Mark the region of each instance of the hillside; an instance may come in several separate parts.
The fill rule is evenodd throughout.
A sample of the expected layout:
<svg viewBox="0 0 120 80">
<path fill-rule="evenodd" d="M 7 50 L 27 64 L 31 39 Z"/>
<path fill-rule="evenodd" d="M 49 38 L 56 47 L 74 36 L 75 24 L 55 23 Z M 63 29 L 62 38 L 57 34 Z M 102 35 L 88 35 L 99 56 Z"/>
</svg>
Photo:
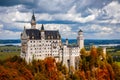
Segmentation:
<svg viewBox="0 0 120 80">
<path fill-rule="evenodd" d="M 46 58 L 45 60 L 41 60 L 35 61 L 35 60 L 31 63 L 30 64 L 26 64 L 26 62 L 24 60 L 17 56 L 12 57 L 5 60 L 0 61 L 0 80 L 16 80 L 14 79 L 21 80 L 64 80 L 62 79 L 71 80 L 120 80 L 120 66 L 119 66 L 114 62 L 113 61 L 110 55 L 108 55 L 105 57 L 103 57 L 102 52 L 103 51 L 99 48 L 95 49 L 97 48 L 92 47 L 89 53 L 84 49 L 81 50 L 82 56 L 81 54 L 81 59 L 79 61 L 78 68 L 77 70 L 73 70 L 72 66 L 68 69 L 63 65 L 60 63 L 56 63 L 55 59 L 50 57 Z M 102 55 L 102 59 L 100 58 Z"/>
</svg>

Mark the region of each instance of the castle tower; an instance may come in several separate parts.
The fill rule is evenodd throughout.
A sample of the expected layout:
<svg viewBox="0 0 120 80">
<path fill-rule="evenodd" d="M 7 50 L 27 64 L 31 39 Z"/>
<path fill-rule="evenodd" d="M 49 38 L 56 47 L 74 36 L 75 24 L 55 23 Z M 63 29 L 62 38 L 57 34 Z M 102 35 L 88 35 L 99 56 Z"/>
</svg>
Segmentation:
<svg viewBox="0 0 120 80">
<path fill-rule="evenodd" d="M 64 44 L 68 45 L 68 39 L 66 39 L 66 43 Z"/>
<path fill-rule="evenodd" d="M 24 29 L 22 34 L 21 35 L 21 40 L 26 40 L 28 37 L 26 33 L 26 30 L 24 25 Z"/>
<path fill-rule="evenodd" d="M 106 47 L 103 47 L 103 56 L 106 60 Z"/>
<path fill-rule="evenodd" d="M 83 35 L 83 31 L 80 29 L 78 33 L 77 43 L 81 51 L 82 48 L 84 48 L 84 40 Z"/>
<path fill-rule="evenodd" d="M 27 52 L 27 45 L 28 35 L 27 37 L 25 26 L 24 29 L 22 33 L 21 34 L 21 55 L 20 56 L 24 58 L 25 58 L 25 56 Z"/>
<path fill-rule="evenodd" d="M 41 39 L 45 39 L 44 27 L 44 25 L 42 23 L 41 30 Z"/>
<path fill-rule="evenodd" d="M 31 19 L 31 27 L 32 29 L 36 29 L 36 20 L 34 15 L 34 11 Z"/>
</svg>

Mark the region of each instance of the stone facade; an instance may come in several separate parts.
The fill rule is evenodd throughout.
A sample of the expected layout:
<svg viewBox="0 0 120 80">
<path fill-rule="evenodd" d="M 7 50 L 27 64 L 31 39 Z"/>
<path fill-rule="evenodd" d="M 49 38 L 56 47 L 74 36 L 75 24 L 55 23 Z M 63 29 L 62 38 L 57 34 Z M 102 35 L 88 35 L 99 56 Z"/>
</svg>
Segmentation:
<svg viewBox="0 0 120 80">
<path fill-rule="evenodd" d="M 68 40 L 69 39 L 66 39 L 66 43 L 64 44 L 62 44 L 61 37 L 61 35 L 60 35 L 58 30 L 44 30 L 44 25 L 41 26 L 41 30 L 36 29 L 36 22 L 35 18 L 34 13 L 33 13 L 31 21 L 31 29 L 26 29 L 24 26 L 24 29 L 22 33 L 21 34 L 21 52 L 20 56 L 25 59 L 27 63 L 30 63 L 34 58 L 35 60 L 42 59 L 42 60 L 45 59 L 47 57 L 54 57 L 56 60 L 57 61 L 61 62 L 68 67 L 73 66 L 74 70 L 75 69 L 77 68 L 76 64 L 77 62 L 77 58 L 81 57 L 80 56 L 80 51 L 83 47 L 84 49 L 84 43 L 83 32 L 81 29 L 78 33 L 77 42 L 77 44 L 73 46 L 69 45 Z"/>
</svg>

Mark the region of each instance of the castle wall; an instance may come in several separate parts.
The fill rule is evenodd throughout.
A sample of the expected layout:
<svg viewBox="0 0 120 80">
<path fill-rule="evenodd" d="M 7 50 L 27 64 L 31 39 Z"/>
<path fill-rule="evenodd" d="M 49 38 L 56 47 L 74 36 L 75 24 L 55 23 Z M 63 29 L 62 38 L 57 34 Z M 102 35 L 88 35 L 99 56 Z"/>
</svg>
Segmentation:
<svg viewBox="0 0 120 80">
<path fill-rule="evenodd" d="M 61 41 L 59 40 L 29 40 L 27 43 L 27 47 L 26 45 L 27 49 L 26 51 L 28 51 L 26 53 L 28 58 L 27 61 L 31 60 L 32 59 L 37 59 L 35 60 L 39 59 L 43 59 L 42 60 L 46 58 L 47 57 L 52 57 L 50 56 L 58 57 L 59 56 L 59 52 L 60 46 L 59 45 Z M 21 54 L 23 55 L 22 52 Z"/>
<path fill-rule="evenodd" d="M 84 44 L 83 33 L 81 29 L 78 33 L 78 35 L 77 42 L 78 40 L 77 46 L 67 46 L 69 45 L 68 43 L 68 39 L 66 39 L 66 45 L 61 46 L 62 42 L 61 44 L 61 37 L 58 31 L 49 31 L 45 32 L 44 27 L 42 24 L 41 30 L 36 29 L 36 22 L 34 14 L 34 12 L 31 20 L 31 29 L 27 29 L 27 31 L 24 27 L 24 30 L 21 36 L 21 52 L 20 56 L 25 59 L 27 63 L 31 62 L 34 58 L 36 60 L 40 59 L 42 60 L 46 58 L 47 57 L 54 57 L 58 63 L 59 60 L 61 63 L 61 60 L 64 66 L 65 64 L 68 68 L 72 66 L 75 70 L 76 62 L 76 56 L 78 59 L 80 55 L 80 51 L 84 46 Z"/>
</svg>

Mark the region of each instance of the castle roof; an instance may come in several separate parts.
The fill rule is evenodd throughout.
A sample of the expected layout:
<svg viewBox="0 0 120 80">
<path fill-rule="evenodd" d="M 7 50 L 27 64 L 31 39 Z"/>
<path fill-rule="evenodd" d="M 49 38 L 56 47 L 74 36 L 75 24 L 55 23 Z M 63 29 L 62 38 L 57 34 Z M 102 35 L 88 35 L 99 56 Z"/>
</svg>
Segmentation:
<svg viewBox="0 0 120 80">
<path fill-rule="evenodd" d="M 41 38 L 43 34 L 41 36 L 41 32 L 44 32 L 45 39 L 61 39 L 61 37 L 58 30 L 55 30 L 51 31 L 53 30 L 49 31 L 51 30 L 47 31 L 49 30 L 44 30 L 44 26 L 42 23 L 41 30 L 33 28 L 30 29 L 25 29 L 25 32 L 29 38 L 30 39 L 38 40 L 41 39 Z M 32 20 L 31 18 L 31 23 L 32 27 L 34 26 L 32 25 L 36 25 L 36 21 L 35 18 L 34 13 L 33 11 Z"/>
<path fill-rule="evenodd" d="M 55 31 L 56 30 L 52 31 L 48 30 L 50 31 L 45 31 L 45 39 L 60 39 L 61 37 L 58 31 L 57 30 Z"/>
<path fill-rule="evenodd" d="M 41 39 L 41 30 L 35 29 L 26 29 L 26 33 L 28 37 L 29 35 L 29 39 L 34 39 L 38 40 Z M 61 37 L 58 30 L 44 30 L 45 38 L 46 39 L 60 39 Z"/>
<path fill-rule="evenodd" d="M 44 27 L 42 23 L 41 31 L 42 30 L 44 30 Z"/>
<path fill-rule="evenodd" d="M 41 37 L 41 35 L 39 30 L 37 29 L 26 29 L 27 36 L 29 36 L 29 39 L 34 39 L 32 38 L 37 39 L 41 39 L 40 35 Z"/>
<path fill-rule="evenodd" d="M 79 32 L 83 32 L 80 28 Z"/>
<path fill-rule="evenodd" d="M 36 21 L 35 16 L 33 11 L 32 20 Z"/>
</svg>

